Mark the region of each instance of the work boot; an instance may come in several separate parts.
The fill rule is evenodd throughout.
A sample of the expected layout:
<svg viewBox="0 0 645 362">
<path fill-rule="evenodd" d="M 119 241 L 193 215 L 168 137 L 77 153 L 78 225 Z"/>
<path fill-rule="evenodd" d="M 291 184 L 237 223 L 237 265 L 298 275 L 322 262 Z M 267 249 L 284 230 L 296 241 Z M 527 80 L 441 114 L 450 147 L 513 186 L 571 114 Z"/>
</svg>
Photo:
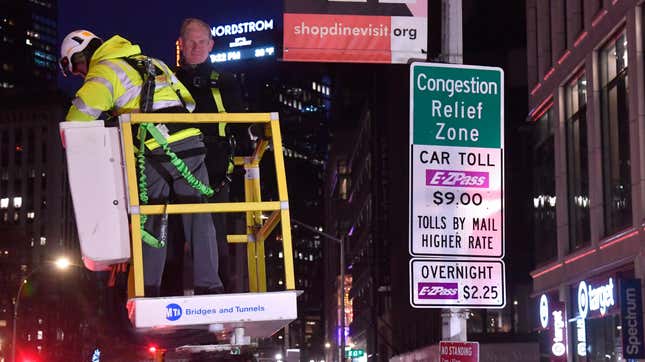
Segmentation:
<svg viewBox="0 0 645 362">
<path fill-rule="evenodd" d="M 221 294 L 225 293 L 225 290 L 223 286 L 210 288 L 208 287 L 203 287 L 195 286 L 194 289 L 194 295 L 204 295 Z"/>
</svg>

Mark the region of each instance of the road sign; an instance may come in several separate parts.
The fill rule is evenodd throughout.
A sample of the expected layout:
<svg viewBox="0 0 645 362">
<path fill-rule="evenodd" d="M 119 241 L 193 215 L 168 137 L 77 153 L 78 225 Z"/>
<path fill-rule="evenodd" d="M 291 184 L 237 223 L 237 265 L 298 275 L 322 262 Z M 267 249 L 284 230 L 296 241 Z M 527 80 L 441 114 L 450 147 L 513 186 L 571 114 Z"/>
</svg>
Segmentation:
<svg viewBox="0 0 645 362">
<path fill-rule="evenodd" d="M 503 156 L 503 71 L 499 68 L 446 64 L 414 63 L 411 68 L 410 145 L 410 221 L 409 250 L 412 256 L 464 256 L 502 258 L 504 253 L 503 197 L 504 193 Z"/>
<path fill-rule="evenodd" d="M 502 169 L 502 151 L 497 149 L 456 147 L 441 147 L 421 145 L 412 145 L 411 219 L 410 224 L 411 235 L 410 254 L 418 256 L 469 256 L 502 258 L 504 254 L 502 208 L 503 204 Z M 443 158 L 442 164 L 435 161 Z"/>
<path fill-rule="evenodd" d="M 348 358 L 359 358 L 363 356 L 364 354 L 364 350 L 362 349 L 349 349 L 345 351 L 345 357 Z"/>
<path fill-rule="evenodd" d="M 503 308 L 506 302 L 505 283 L 505 266 L 503 260 L 445 260 L 411 259 L 410 264 L 411 297 L 410 302 L 413 307 L 426 308 L 442 307 L 479 308 Z"/>
<path fill-rule="evenodd" d="M 468 342 L 446 341 L 440 341 L 440 362 L 479 362 L 479 342 Z"/>
</svg>

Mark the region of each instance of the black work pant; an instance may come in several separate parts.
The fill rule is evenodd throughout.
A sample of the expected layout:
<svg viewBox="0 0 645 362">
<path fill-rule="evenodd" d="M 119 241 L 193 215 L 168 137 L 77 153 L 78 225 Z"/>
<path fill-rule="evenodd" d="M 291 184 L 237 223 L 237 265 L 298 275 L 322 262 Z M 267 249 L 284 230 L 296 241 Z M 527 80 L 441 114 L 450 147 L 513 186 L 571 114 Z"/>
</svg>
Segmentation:
<svg viewBox="0 0 645 362">
<path fill-rule="evenodd" d="M 182 214 L 183 234 L 186 241 L 191 243 L 194 267 L 193 276 L 194 286 L 211 289 L 223 287 L 218 271 L 218 253 L 216 232 L 211 215 L 207 213 Z M 164 151 L 160 147 L 148 153 L 145 171 L 147 179 L 149 199 L 149 204 L 184 203 L 199 203 L 204 202 L 204 198 L 199 191 L 191 187 L 164 155 Z M 143 243 L 144 272 L 144 285 L 148 287 L 160 287 L 166 256 L 166 248 L 155 248 Z M 182 158 L 192 174 L 202 182 L 207 184 L 208 174 L 204 162 L 205 154 L 196 154 Z M 172 151 L 176 153 L 196 149 L 200 149 L 204 147 L 201 136 L 195 136 L 170 144 Z M 160 215 L 148 217 L 145 228 L 149 233 L 159 229 Z M 167 244 L 181 242 L 180 240 L 170 238 Z M 169 238 L 175 234 L 171 232 Z"/>
</svg>

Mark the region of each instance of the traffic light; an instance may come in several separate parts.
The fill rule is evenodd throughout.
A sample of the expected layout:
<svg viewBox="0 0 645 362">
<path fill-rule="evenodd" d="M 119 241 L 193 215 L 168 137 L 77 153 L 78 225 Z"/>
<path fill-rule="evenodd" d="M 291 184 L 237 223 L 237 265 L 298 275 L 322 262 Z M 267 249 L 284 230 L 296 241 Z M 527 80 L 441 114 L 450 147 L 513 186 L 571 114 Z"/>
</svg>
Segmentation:
<svg viewBox="0 0 645 362">
<path fill-rule="evenodd" d="M 32 353 L 30 353 L 22 352 L 19 357 L 20 358 L 16 358 L 17 361 L 22 362 L 38 362 L 40 361 L 39 358 Z"/>
<path fill-rule="evenodd" d="M 24 355 L 20 361 L 23 362 L 38 362 L 38 361 L 35 357 L 31 356 L 28 356 L 24 357 Z"/>
<path fill-rule="evenodd" d="M 148 346 L 148 352 L 152 355 L 153 359 L 154 362 L 163 362 L 163 357 L 165 350 L 155 345 L 152 344 Z"/>
</svg>

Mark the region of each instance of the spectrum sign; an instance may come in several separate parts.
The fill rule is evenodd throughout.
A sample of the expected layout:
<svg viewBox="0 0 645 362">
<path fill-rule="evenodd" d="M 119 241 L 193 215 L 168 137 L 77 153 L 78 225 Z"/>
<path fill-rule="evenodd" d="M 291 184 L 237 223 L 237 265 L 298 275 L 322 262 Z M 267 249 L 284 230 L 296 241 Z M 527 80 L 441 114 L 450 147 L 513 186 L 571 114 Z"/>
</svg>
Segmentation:
<svg viewBox="0 0 645 362">
<path fill-rule="evenodd" d="M 628 279 L 620 281 L 621 313 L 621 318 L 624 358 L 632 359 L 641 358 L 645 358 L 645 346 L 643 328 L 641 279 Z"/>
</svg>

